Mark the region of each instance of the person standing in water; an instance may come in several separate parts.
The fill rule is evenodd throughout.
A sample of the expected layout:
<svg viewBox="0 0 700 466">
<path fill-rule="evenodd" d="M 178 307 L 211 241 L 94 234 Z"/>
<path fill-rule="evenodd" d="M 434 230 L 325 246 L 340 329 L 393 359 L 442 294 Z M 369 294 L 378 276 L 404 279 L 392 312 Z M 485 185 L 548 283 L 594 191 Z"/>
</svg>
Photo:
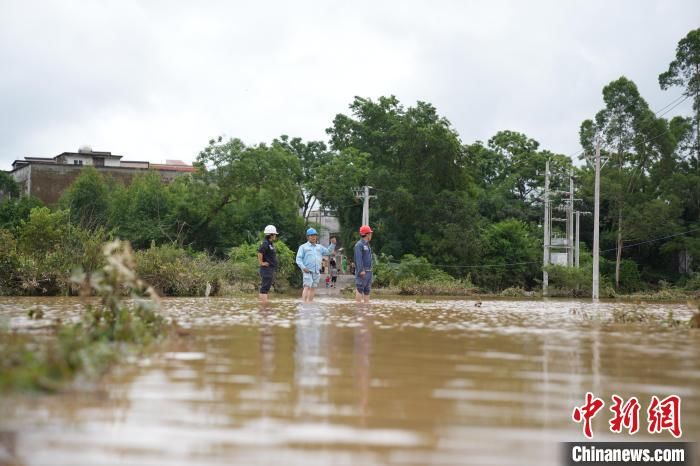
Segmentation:
<svg viewBox="0 0 700 466">
<path fill-rule="evenodd" d="M 278 233 L 274 225 L 267 225 L 264 230 L 265 237 L 261 245 L 258 249 L 257 255 L 260 268 L 259 269 L 261 280 L 261 285 L 259 291 L 259 301 L 264 304 L 268 303 L 268 294 L 274 279 L 274 274 L 277 267 L 277 262 L 276 251 L 273 243 L 277 240 Z"/>
<path fill-rule="evenodd" d="M 336 237 L 331 237 L 330 242 L 331 244 L 327 247 L 318 244 L 318 232 L 313 228 L 309 228 L 306 233 L 307 241 L 299 247 L 296 257 L 296 262 L 303 274 L 303 289 L 302 298 L 304 303 L 309 303 L 313 301 L 316 289 L 320 280 L 321 272 L 320 274 L 322 260 L 323 256 L 328 256 L 334 251 L 336 243 Z"/>
<path fill-rule="evenodd" d="M 359 230 L 361 238 L 354 246 L 355 279 L 356 283 L 356 302 L 362 302 L 369 303 L 372 280 L 372 251 L 369 242 L 371 242 L 373 230 L 367 225 L 362 225 Z"/>
</svg>

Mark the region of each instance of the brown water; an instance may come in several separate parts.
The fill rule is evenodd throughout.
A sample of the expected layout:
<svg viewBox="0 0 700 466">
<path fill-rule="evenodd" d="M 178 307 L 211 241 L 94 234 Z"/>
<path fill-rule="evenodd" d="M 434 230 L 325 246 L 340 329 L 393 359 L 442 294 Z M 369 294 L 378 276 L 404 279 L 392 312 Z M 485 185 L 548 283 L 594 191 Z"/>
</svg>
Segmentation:
<svg viewBox="0 0 700 466">
<path fill-rule="evenodd" d="M 646 410 L 650 396 L 676 394 L 682 397 L 683 441 L 700 440 L 700 331 L 610 323 L 611 309 L 634 304 L 596 304 L 573 301 L 484 301 L 480 308 L 469 300 L 439 300 L 417 304 L 414 300 L 378 300 L 366 308 L 341 299 L 326 297 L 309 306 L 290 299 L 276 300 L 264 311 L 251 299 L 174 299 L 164 301 L 164 311 L 192 330 L 192 336 L 178 340 L 162 351 L 130 361 L 111 372 L 98 386 L 56 396 L 15 396 L 1 400 L 0 411 L 0 463 L 30 465 L 386 465 L 558 465 L 559 442 L 583 440 L 581 425 L 572 422 L 571 413 L 589 390 L 607 403 L 594 422 L 595 440 L 672 440 L 670 434 L 612 435 L 607 428 L 611 394 L 638 397 L 642 405 L 641 430 L 646 431 Z M 30 306 L 44 307 L 48 318 L 74 316 L 81 309 L 77 299 L 2 299 L 0 313 L 15 329 L 37 325 L 23 317 Z M 645 310 L 664 316 L 671 309 L 677 319 L 688 320 L 692 311 L 684 304 L 644 305 Z"/>
</svg>

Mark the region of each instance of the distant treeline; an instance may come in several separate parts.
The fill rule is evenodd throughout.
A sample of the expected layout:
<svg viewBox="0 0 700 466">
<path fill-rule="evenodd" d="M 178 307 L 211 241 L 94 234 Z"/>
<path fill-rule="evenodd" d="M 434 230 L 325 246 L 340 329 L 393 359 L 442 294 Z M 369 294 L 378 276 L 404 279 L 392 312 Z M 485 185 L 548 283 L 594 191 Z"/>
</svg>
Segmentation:
<svg viewBox="0 0 700 466">
<path fill-rule="evenodd" d="M 283 241 L 294 250 L 304 239 L 305 218 L 314 201 L 336 212 L 341 223 L 341 243 L 347 247 L 356 239 L 362 208 L 352 189 L 366 184 L 375 188 L 371 206 L 374 248 L 386 263 L 397 263 L 405 255 L 425 261 L 436 271 L 492 291 L 515 287 L 530 289 L 539 287 L 542 269 L 542 198 L 545 161 L 553 172 L 566 174 L 573 168 L 581 199 L 580 210 L 593 211 L 593 172 L 590 166 L 572 167 L 572 158 L 593 153 L 596 139 L 609 160 L 601 175 L 601 242 L 604 282 L 619 293 L 674 285 L 700 289 L 700 146 L 698 140 L 700 101 L 700 29 L 694 30 L 679 42 L 675 58 L 659 77 L 661 89 L 677 89 L 683 94 L 655 114 L 631 81 L 623 76 L 603 87 L 603 108 L 580 126 L 581 154 L 556 154 L 541 148 L 536 140 L 516 131 L 500 131 L 487 141 L 464 144 L 448 120 L 426 101 L 406 108 L 393 96 L 370 99 L 355 97 L 347 114 L 337 114 L 327 131 L 329 143 L 282 136 L 269 143 L 247 145 L 239 139 L 212 139 L 196 158 L 197 173 L 181 177 L 166 185 L 155 175 L 140 176 L 126 187 L 87 168 L 50 212 L 33 210 L 40 207 L 38 200 L 11 196 L 0 203 L 1 277 L 8 273 L 8 244 L 14 244 L 15 250 L 49 257 L 69 241 L 85 245 L 82 257 L 76 248 L 71 261 L 86 268 L 95 238 L 117 237 L 130 240 L 136 250 L 167 245 L 219 259 L 228 258 L 233 248 L 256 243 L 265 224 L 276 224 Z M 583 268 L 587 267 L 592 236 L 592 218 L 583 216 L 581 232 L 584 245 Z M 691 98 L 694 114 L 666 119 L 664 115 Z M 17 192 L 8 175 L 0 174 L 0 191 Z M 555 180 L 553 189 L 567 189 L 563 182 Z"/>
</svg>

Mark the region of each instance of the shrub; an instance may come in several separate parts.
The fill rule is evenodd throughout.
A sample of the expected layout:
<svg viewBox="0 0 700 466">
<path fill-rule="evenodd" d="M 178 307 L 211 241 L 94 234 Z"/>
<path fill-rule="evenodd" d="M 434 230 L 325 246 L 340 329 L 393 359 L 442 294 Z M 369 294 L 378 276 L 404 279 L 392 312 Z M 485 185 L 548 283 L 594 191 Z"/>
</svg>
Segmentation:
<svg viewBox="0 0 700 466">
<path fill-rule="evenodd" d="M 98 228 L 91 232 L 82 229 L 67 222 L 67 211 L 52 212 L 46 207 L 32 209 L 28 219 L 21 222 L 17 230 L 17 240 L 5 230 L 2 239 L 6 254 L 2 255 L 5 262 L 11 263 L 12 271 L 0 270 L 0 293 L 11 294 L 68 294 L 72 292 L 71 275 L 76 268 L 89 273 L 100 269 L 105 263 L 101 248 L 110 235 L 103 229 Z"/>
<path fill-rule="evenodd" d="M 88 306 L 80 321 L 72 324 L 55 323 L 52 335 L 39 339 L 30 335 L 13 332 L 2 332 L 0 340 L 0 389 L 33 389 L 56 390 L 79 373 L 92 377 L 102 374 L 111 363 L 118 360 L 128 352 L 139 349 L 165 334 L 169 327 L 158 312 L 158 296 L 152 288 L 138 278 L 134 271 L 134 259 L 129 243 L 114 242 L 104 245 L 105 267 L 91 274 L 76 274 L 73 278 L 76 283 L 86 288 L 86 294 L 96 293 L 100 298 L 99 304 Z M 132 303 L 127 305 L 122 300 L 124 290 Z M 30 309 L 29 317 L 38 319 L 43 317 Z"/>
<path fill-rule="evenodd" d="M 526 292 L 523 288 L 519 287 L 510 287 L 501 291 L 499 294 L 504 297 L 521 297 L 528 296 L 528 292 Z"/>
<path fill-rule="evenodd" d="M 468 280 L 462 281 L 452 279 L 450 280 L 431 279 L 425 280 L 419 280 L 415 278 L 408 278 L 398 282 L 399 293 L 403 295 L 435 295 L 458 296 L 465 296 L 474 294 L 477 290 Z"/>
<path fill-rule="evenodd" d="M 639 308 L 615 308 L 612 312 L 612 320 L 617 323 L 650 323 L 655 321 L 654 316 L 650 314 L 643 309 Z"/>
<path fill-rule="evenodd" d="M 618 292 L 629 293 L 641 290 L 643 287 L 637 263 L 630 259 L 623 259 L 620 264 L 620 280 Z M 600 265 L 602 274 L 604 274 L 614 280 L 615 274 L 615 261 L 609 260 L 601 260 Z"/>
<path fill-rule="evenodd" d="M 688 291 L 700 291 L 700 272 L 696 272 L 688 279 L 685 285 L 685 289 Z"/>
<path fill-rule="evenodd" d="M 485 230 L 481 239 L 483 250 L 482 262 L 485 267 L 478 269 L 475 273 L 477 284 L 488 289 L 495 291 L 511 287 L 519 287 L 528 288 L 535 284 L 535 279 L 541 270 L 542 254 L 539 237 L 531 227 L 519 220 L 505 220 L 489 225 Z"/>
<path fill-rule="evenodd" d="M 548 296 L 555 296 L 589 297 L 592 292 L 592 264 L 587 261 L 579 268 L 556 265 L 550 265 L 546 267 L 549 277 L 549 285 Z M 599 293 L 600 297 L 613 298 L 616 294 L 608 277 L 601 273 L 599 284 Z"/>
<path fill-rule="evenodd" d="M 172 244 L 168 244 L 157 246 L 153 243 L 149 249 L 141 250 L 136 253 L 136 269 L 139 275 L 156 289 L 159 294 L 170 296 L 204 296 L 208 289 L 210 294 L 216 294 L 220 288 L 223 275 L 220 265 L 204 253 L 193 254 Z"/>
<path fill-rule="evenodd" d="M 455 279 L 445 272 L 436 268 L 423 257 L 417 257 L 411 254 L 405 254 L 399 262 L 394 262 L 392 256 L 381 256 L 375 268 L 375 283 L 379 286 L 399 285 L 400 283 L 413 284 L 423 282 L 429 282 L 447 284 L 456 283 Z"/>
<path fill-rule="evenodd" d="M 23 221 L 28 219 L 32 209 L 42 206 L 42 202 L 34 197 L 23 196 L 18 198 L 4 199 L 0 202 L 0 228 L 7 229 L 14 233 L 21 223 Z"/>
<path fill-rule="evenodd" d="M 18 279 L 16 274 L 20 264 L 16 241 L 13 235 L 7 230 L 0 230 L 0 295 L 13 294 L 17 288 Z"/>
<path fill-rule="evenodd" d="M 249 288 L 256 288 L 259 284 L 260 279 L 259 272 L 259 264 L 257 258 L 258 243 L 245 243 L 230 250 L 229 257 L 226 266 L 227 275 L 226 277 L 229 282 L 237 282 Z M 283 241 L 276 241 L 275 245 L 278 264 L 274 285 L 276 290 L 283 290 L 290 285 L 298 269 L 295 262 L 295 254 Z"/>
<path fill-rule="evenodd" d="M 549 277 L 550 295 L 583 296 L 590 295 L 592 290 L 592 266 L 589 265 L 581 268 L 570 267 L 559 265 L 548 265 L 546 268 Z"/>
</svg>

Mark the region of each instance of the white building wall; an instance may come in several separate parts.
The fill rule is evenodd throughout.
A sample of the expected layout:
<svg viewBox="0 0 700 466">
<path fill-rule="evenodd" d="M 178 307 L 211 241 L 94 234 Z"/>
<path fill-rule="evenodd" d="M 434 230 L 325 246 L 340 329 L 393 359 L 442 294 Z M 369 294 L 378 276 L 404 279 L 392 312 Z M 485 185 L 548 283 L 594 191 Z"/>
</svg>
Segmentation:
<svg viewBox="0 0 700 466">
<path fill-rule="evenodd" d="M 315 210 L 310 212 L 308 216 L 308 222 L 320 225 L 319 237 L 319 241 L 325 245 L 329 242 L 331 233 L 336 233 L 340 232 L 340 226 L 338 218 L 329 214 L 328 212 Z"/>
<path fill-rule="evenodd" d="M 29 195 L 31 191 L 31 165 L 27 165 L 12 172 L 11 171 L 11 175 L 14 179 L 21 187 L 21 192 L 26 195 Z"/>
<path fill-rule="evenodd" d="M 92 165 L 92 157 L 88 156 L 72 156 L 66 155 L 65 157 L 64 155 L 65 162 L 66 164 L 73 165 L 75 164 L 75 161 L 82 161 L 83 166 L 84 165 Z"/>
</svg>

